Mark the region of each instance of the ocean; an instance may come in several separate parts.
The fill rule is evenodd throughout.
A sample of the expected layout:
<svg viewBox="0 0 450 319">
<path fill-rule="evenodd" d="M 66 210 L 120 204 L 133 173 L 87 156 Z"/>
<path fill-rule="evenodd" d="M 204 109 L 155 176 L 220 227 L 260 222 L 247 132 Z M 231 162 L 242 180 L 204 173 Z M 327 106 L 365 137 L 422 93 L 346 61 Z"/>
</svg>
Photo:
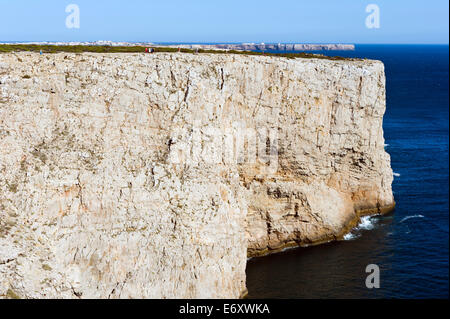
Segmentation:
<svg viewBox="0 0 450 319">
<path fill-rule="evenodd" d="M 393 214 L 367 218 L 342 241 L 312 247 L 291 249 L 278 254 L 250 259 L 247 265 L 247 286 L 250 298 L 449 298 L 449 90 L 449 45 L 357 45 L 355 51 L 337 51 L 319 52 L 324 54 L 375 59 L 383 61 L 385 65 L 387 94 L 387 109 L 384 118 L 384 133 L 387 152 L 391 155 L 391 163 L 395 176 L 393 189 L 397 206 Z M 371 263 L 380 267 L 380 288 L 366 289 L 366 267 Z"/>
</svg>

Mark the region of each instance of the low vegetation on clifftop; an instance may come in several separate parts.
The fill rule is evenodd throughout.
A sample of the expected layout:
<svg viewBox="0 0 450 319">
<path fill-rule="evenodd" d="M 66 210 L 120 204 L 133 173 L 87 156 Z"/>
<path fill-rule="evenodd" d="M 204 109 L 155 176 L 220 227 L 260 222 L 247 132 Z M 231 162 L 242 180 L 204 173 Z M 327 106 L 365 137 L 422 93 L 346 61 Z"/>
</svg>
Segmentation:
<svg viewBox="0 0 450 319">
<path fill-rule="evenodd" d="M 0 44 L 0 53 L 19 52 L 27 51 L 31 52 L 56 53 L 60 52 L 77 53 L 89 52 L 96 53 L 145 53 L 145 47 L 141 46 L 99 46 L 77 45 L 47 45 L 25 44 Z M 153 49 L 155 53 L 162 52 L 168 53 L 166 52 L 196 53 L 221 54 L 232 54 L 251 55 L 268 56 L 285 57 L 290 59 L 299 58 L 311 58 L 333 60 L 360 60 L 358 59 L 348 58 L 336 56 L 327 56 L 319 54 L 314 54 L 302 52 L 300 53 L 273 53 L 250 51 L 224 50 L 208 50 L 202 49 L 196 50 L 183 48 L 163 47 L 154 47 Z"/>
</svg>

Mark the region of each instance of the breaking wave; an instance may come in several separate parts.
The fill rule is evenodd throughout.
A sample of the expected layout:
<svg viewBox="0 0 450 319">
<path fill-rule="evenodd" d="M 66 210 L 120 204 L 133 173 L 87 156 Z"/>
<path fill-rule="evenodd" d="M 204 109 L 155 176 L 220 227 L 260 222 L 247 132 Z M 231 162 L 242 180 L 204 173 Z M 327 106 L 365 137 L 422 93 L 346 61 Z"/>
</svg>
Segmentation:
<svg viewBox="0 0 450 319">
<path fill-rule="evenodd" d="M 359 237 L 360 236 L 351 232 L 347 233 L 347 234 L 343 236 L 343 239 L 347 241 L 349 240 L 353 240 Z"/>
<path fill-rule="evenodd" d="M 375 226 L 375 220 L 371 217 L 373 216 L 365 216 L 360 219 L 360 223 L 348 233 L 342 237 L 345 240 L 352 240 L 357 238 L 360 237 L 359 231 L 364 230 L 370 230 L 374 228 Z"/>
<path fill-rule="evenodd" d="M 371 216 L 365 216 L 361 218 L 360 222 L 356 228 L 356 230 L 364 229 L 365 230 L 370 230 L 374 228 L 374 222 Z"/>
<path fill-rule="evenodd" d="M 400 222 L 401 223 L 409 219 L 416 218 L 424 218 L 424 216 L 419 214 L 415 215 L 410 215 L 403 218 Z"/>
</svg>

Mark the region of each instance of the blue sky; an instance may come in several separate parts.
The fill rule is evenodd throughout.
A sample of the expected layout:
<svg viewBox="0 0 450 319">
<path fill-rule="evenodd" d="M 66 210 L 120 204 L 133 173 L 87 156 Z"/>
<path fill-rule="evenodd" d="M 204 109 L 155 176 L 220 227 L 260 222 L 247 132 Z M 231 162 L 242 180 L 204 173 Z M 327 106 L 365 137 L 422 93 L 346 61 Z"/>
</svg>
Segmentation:
<svg viewBox="0 0 450 319">
<path fill-rule="evenodd" d="M 87 41 L 102 40 L 125 41 L 178 42 L 267 42 L 334 43 L 448 43 L 449 35 L 449 0 L 270 0 L 167 0 L 163 1 L 141 0 L 73 0 L 69 1 L 57 0 L 0 0 L 0 41 Z M 365 24 L 366 17 L 370 14 L 365 11 L 367 4 L 376 3 L 380 9 L 380 29 L 368 29 Z M 66 6 L 72 3 L 80 7 L 80 29 L 67 29 L 65 22 L 68 15 L 65 11 Z"/>
</svg>

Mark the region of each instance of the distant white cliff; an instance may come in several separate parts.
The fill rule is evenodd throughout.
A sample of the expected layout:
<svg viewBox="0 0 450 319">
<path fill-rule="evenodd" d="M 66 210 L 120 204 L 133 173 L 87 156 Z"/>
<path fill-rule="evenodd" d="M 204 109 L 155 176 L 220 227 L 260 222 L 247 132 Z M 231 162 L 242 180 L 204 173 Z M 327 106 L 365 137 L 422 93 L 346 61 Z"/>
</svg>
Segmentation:
<svg viewBox="0 0 450 319">
<path fill-rule="evenodd" d="M 157 44 L 149 42 L 118 42 L 99 40 L 100 41 L 88 42 L 18 42 L 14 44 L 56 45 L 70 45 L 115 46 L 142 46 L 165 47 L 192 49 L 221 50 L 238 50 L 253 51 L 258 50 L 263 51 L 267 50 L 284 51 L 322 51 L 337 50 L 341 51 L 354 50 L 355 46 L 352 44 L 278 44 L 253 43 L 231 44 Z"/>
</svg>

